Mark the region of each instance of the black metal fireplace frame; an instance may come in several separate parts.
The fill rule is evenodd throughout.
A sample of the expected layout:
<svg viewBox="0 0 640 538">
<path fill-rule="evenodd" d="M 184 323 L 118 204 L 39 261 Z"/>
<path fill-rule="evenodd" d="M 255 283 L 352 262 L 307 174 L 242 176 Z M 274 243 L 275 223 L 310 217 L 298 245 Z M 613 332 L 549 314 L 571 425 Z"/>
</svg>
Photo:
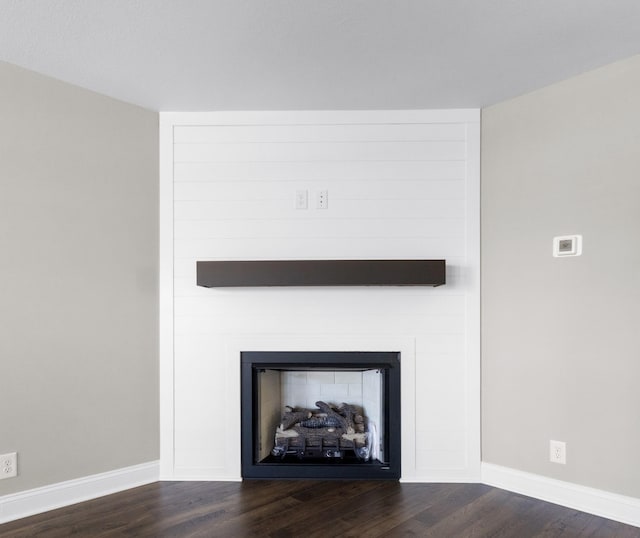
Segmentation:
<svg viewBox="0 0 640 538">
<path fill-rule="evenodd" d="M 401 471 L 401 429 L 400 352 L 294 352 L 246 351 L 241 353 L 241 463 L 243 479 L 379 479 L 399 480 Z M 352 463 L 338 463 L 334 461 L 325 463 L 293 462 L 282 463 L 257 461 L 259 437 L 258 424 L 257 378 L 260 370 L 327 369 L 343 369 L 379 369 L 382 374 L 382 401 L 386 435 L 383 441 L 384 462 L 375 461 Z"/>
</svg>

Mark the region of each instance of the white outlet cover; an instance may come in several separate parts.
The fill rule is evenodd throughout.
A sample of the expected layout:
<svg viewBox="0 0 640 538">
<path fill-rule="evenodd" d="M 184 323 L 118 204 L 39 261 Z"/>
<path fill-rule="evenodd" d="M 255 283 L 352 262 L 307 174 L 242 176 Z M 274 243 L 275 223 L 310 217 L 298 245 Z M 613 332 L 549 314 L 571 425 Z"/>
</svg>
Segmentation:
<svg viewBox="0 0 640 538">
<path fill-rule="evenodd" d="M 551 462 L 556 463 L 562 464 L 566 464 L 566 443 L 561 441 L 550 440 L 549 451 L 549 458 Z"/>
<path fill-rule="evenodd" d="M 553 238 L 553 256 L 556 257 L 579 256 L 582 254 L 582 235 L 566 235 L 564 236 L 558 236 Z"/>
<path fill-rule="evenodd" d="M 316 207 L 318 209 L 327 209 L 328 207 L 328 190 L 321 190 L 316 192 L 316 202 L 317 200 Z"/>
<path fill-rule="evenodd" d="M 11 478 L 17 476 L 17 453 L 0 454 L 0 479 Z"/>
</svg>

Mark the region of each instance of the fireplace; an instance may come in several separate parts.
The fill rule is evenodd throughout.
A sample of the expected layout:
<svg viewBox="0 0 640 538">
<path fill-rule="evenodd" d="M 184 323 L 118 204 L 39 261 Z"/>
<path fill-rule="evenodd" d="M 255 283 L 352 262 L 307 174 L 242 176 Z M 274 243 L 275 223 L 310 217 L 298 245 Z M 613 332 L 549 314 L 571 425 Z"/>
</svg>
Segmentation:
<svg viewBox="0 0 640 538">
<path fill-rule="evenodd" d="M 241 461 L 242 477 L 246 479 L 271 478 L 400 479 L 401 426 L 400 421 L 400 352 L 310 352 L 246 351 L 241 353 Z"/>
</svg>

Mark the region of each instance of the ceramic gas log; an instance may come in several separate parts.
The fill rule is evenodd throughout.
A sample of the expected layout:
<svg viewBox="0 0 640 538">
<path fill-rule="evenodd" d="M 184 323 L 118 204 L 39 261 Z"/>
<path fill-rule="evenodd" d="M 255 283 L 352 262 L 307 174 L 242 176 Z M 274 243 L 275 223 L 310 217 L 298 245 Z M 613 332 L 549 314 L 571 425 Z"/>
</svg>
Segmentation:
<svg viewBox="0 0 640 538">
<path fill-rule="evenodd" d="M 275 457 L 295 456 L 300 459 L 311 458 L 343 458 L 348 454 L 354 454 L 359 460 L 367 461 L 371 453 L 371 438 L 362 409 L 354 405 L 343 403 L 337 408 L 323 401 L 317 401 L 315 409 L 304 409 L 287 406 L 284 411 L 281 422 L 275 433 L 275 441 L 272 453 Z"/>
</svg>

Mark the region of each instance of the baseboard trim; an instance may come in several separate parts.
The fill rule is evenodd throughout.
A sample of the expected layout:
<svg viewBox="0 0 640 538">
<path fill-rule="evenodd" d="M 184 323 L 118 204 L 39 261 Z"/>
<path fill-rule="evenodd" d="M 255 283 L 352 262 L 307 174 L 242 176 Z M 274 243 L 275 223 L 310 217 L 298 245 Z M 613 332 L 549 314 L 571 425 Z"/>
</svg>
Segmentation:
<svg viewBox="0 0 640 538">
<path fill-rule="evenodd" d="M 489 485 L 595 515 L 638 527 L 640 527 L 640 499 L 616 494 L 517 470 L 488 463 L 482 463 L 482 482 Z"/>
<path fill-rule="evenodd" d="M 75 479 L 0 497 L 0 524 L 103 496 L 158 481 L 159 477 L 159 461 L 153 461 L 116 470 Z"/>
<path fill-rule="evenodd" d="M 488 463 L 481 463 L 482 483 L 556 504 L 635 526 L 640 528 L 640 499 L 612 493 Z M 0 497 L 0 524 L 147 484 L 160 480 L 160 466 L 158 461 L 146 463 L 50 485 Z M 195 480 L 192 476 L 180 479 Z M 224 481 L 234 481 L 225 476 Z M 414 482 L 409 479 L 401 482 Z"/>
</svg>

